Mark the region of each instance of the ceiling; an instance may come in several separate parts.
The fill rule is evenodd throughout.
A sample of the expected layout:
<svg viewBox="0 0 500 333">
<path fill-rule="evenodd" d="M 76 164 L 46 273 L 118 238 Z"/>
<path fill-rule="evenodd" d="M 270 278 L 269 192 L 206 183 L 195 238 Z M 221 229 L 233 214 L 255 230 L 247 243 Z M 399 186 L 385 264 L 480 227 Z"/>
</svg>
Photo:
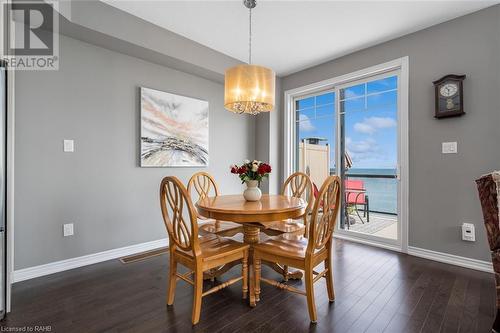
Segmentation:
<svg viewBox="0 0 500 333">
<path fill-rule="evenodd" d="M 279 76 L 283 76 L 382 42 L 393 39 L 492 5 L 500 1 L 323 1 L 272 1 L 260 0 L 253 12 L 253 29 L 252 62 L 273 68 Z M 248 60 L 248 11 L 240 0 L 228 1 L 155 1 L 105 0 L 108 4 L 225 54 L 245 62 Z"/>
</svg>

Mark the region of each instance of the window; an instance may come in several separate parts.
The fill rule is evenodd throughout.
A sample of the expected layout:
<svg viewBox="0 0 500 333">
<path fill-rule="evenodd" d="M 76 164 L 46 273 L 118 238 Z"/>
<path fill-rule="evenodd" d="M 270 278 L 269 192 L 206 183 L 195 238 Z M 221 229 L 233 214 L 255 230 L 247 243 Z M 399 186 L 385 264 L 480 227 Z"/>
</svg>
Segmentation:
<svg viewBox="0 0 500 333">
<path fill-rule="evenodd" d="M 316 184 L 320 184 L 324 181 L 324 177 L 316 177 L 319 171 L 312 172 L 309 168 L 311 159 L 320 159 L 325 160 L 321 163 L 314 163 L 315 166 L 321 164 L 322 166 L 321 174 L 327 175 L 335 169 L 335 93 L 330 91 L 315 95 L 296 99 L 295 104 L 296 109 L 295 113 L 296 135 L 296 163 L 295 168 L 312 176 L 313 180 Z"/>
</svg>

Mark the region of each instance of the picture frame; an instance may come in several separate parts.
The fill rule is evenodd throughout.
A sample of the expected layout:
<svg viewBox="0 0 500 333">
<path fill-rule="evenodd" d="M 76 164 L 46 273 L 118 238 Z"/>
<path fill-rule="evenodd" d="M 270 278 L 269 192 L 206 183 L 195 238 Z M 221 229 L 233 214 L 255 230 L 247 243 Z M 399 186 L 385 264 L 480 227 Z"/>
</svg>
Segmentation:
<svg viewBox="0 0 500 333">
<path fill-rule="evenodd" d="M 140 163 L 140 167 L 207 167 L 209 162 L 209 101 L 145 87 L 140 87 Z"/>
</svg>

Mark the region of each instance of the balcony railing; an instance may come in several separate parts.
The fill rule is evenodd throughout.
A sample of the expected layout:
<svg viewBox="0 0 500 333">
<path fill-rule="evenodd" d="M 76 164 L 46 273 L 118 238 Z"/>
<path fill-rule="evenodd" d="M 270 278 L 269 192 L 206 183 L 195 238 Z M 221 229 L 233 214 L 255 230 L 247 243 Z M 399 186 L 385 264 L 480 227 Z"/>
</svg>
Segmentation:
<svg viewBox="0 0 500 333">
<path fill-rule="evenodd" d="M 395 175 L 388 175 L 370 174 L 359 174 L 355 173 L 357 174 L 347 174 L 345 175 L 349 178 L 382 178 L 395 179 L 398 177 Z"/>
<path fill-rule="evenodd" d="M 397 178 L 396 174 L 385 174 L 363 173 L 348 173 L 344 176 L 348 179 L 362 180 L 364 189 L 366 190 L 366 194 L 369 198 L 369 212 L 397 215 Z M 335 170 L 331 170 L 331 174 L 335 174 Z"/>
</svg>

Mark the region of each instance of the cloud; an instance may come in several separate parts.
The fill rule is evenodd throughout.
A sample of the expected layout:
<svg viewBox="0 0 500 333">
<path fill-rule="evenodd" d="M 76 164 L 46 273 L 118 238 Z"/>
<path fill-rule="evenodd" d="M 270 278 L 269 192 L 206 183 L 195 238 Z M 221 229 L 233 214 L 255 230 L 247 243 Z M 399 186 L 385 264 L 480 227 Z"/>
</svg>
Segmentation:
<svg viewBox="0 0 500 333">
<path fill-rule="evenodd" d="M 353 168 L 393 168 L 396 163 L 396 152 L 391 150 L 388 151 L 375 140 L 371 137 L 357 141 L 353 141 L 350 137 L 346 137 L 345 142 L 346 149 L 353 162 Z"/>
<path fill-rule="evenodd" d="M 373 134 L 380 129 L 387 128 L 396 127 L 397 125 L 395 118 L 385 117 L 371 117 L 369 118 L 365 118 L 362 122 L 354 123 L 354 130 L 361 133 L 369 134 Z"/>
<path fill-rule="evenodd" d="M 360 122 L 362 123 L 355 123 L 354 127 L 355 131 L 362 133 L 371 134 L 375 133 L 376 132 L 376 128 L 371 125 L 364 122 Z"/>
<path fill-rule="evenodd" d="M 313 131 L 316 129 L 314 125 L 311 122 L 308 116 L 307 116 L 303 114 L 299 115 L 299 129 L 300 131 L 309 132 Z"/>
<path fill-rule="evenodd" d="M 347 152 L 351 158 L 353 162 L 353 167 L 359 167 L 366 164 L 366 162 L 382 157 L 381 154 L 380 149 L 376 141 L 372 138 L 368 138 L 364 140 L 357 141 L 353 141 L 350 137 L 346 137 L 345 143 Z"/>
<path fill-rule="evenodd" d="M 377 151 L 378 147 L 377 143 L 374 139 L 370 138 L 365 139 L 367 140 L 353 141 L 350 137 L 346 137 L 346 145 L 347 149 L 350 154 L 364 154 L 373 152 Z"/>
<path fill-rule="evenodd" d="M 344 97 L 345 99 L 349 99 L 353 98 L 360 97 L 364 96 L 364 93 L 361 93 L 359 94 L 352 90 L 347 89 L 345 90 L 344 91 Z"/>
</svg>

